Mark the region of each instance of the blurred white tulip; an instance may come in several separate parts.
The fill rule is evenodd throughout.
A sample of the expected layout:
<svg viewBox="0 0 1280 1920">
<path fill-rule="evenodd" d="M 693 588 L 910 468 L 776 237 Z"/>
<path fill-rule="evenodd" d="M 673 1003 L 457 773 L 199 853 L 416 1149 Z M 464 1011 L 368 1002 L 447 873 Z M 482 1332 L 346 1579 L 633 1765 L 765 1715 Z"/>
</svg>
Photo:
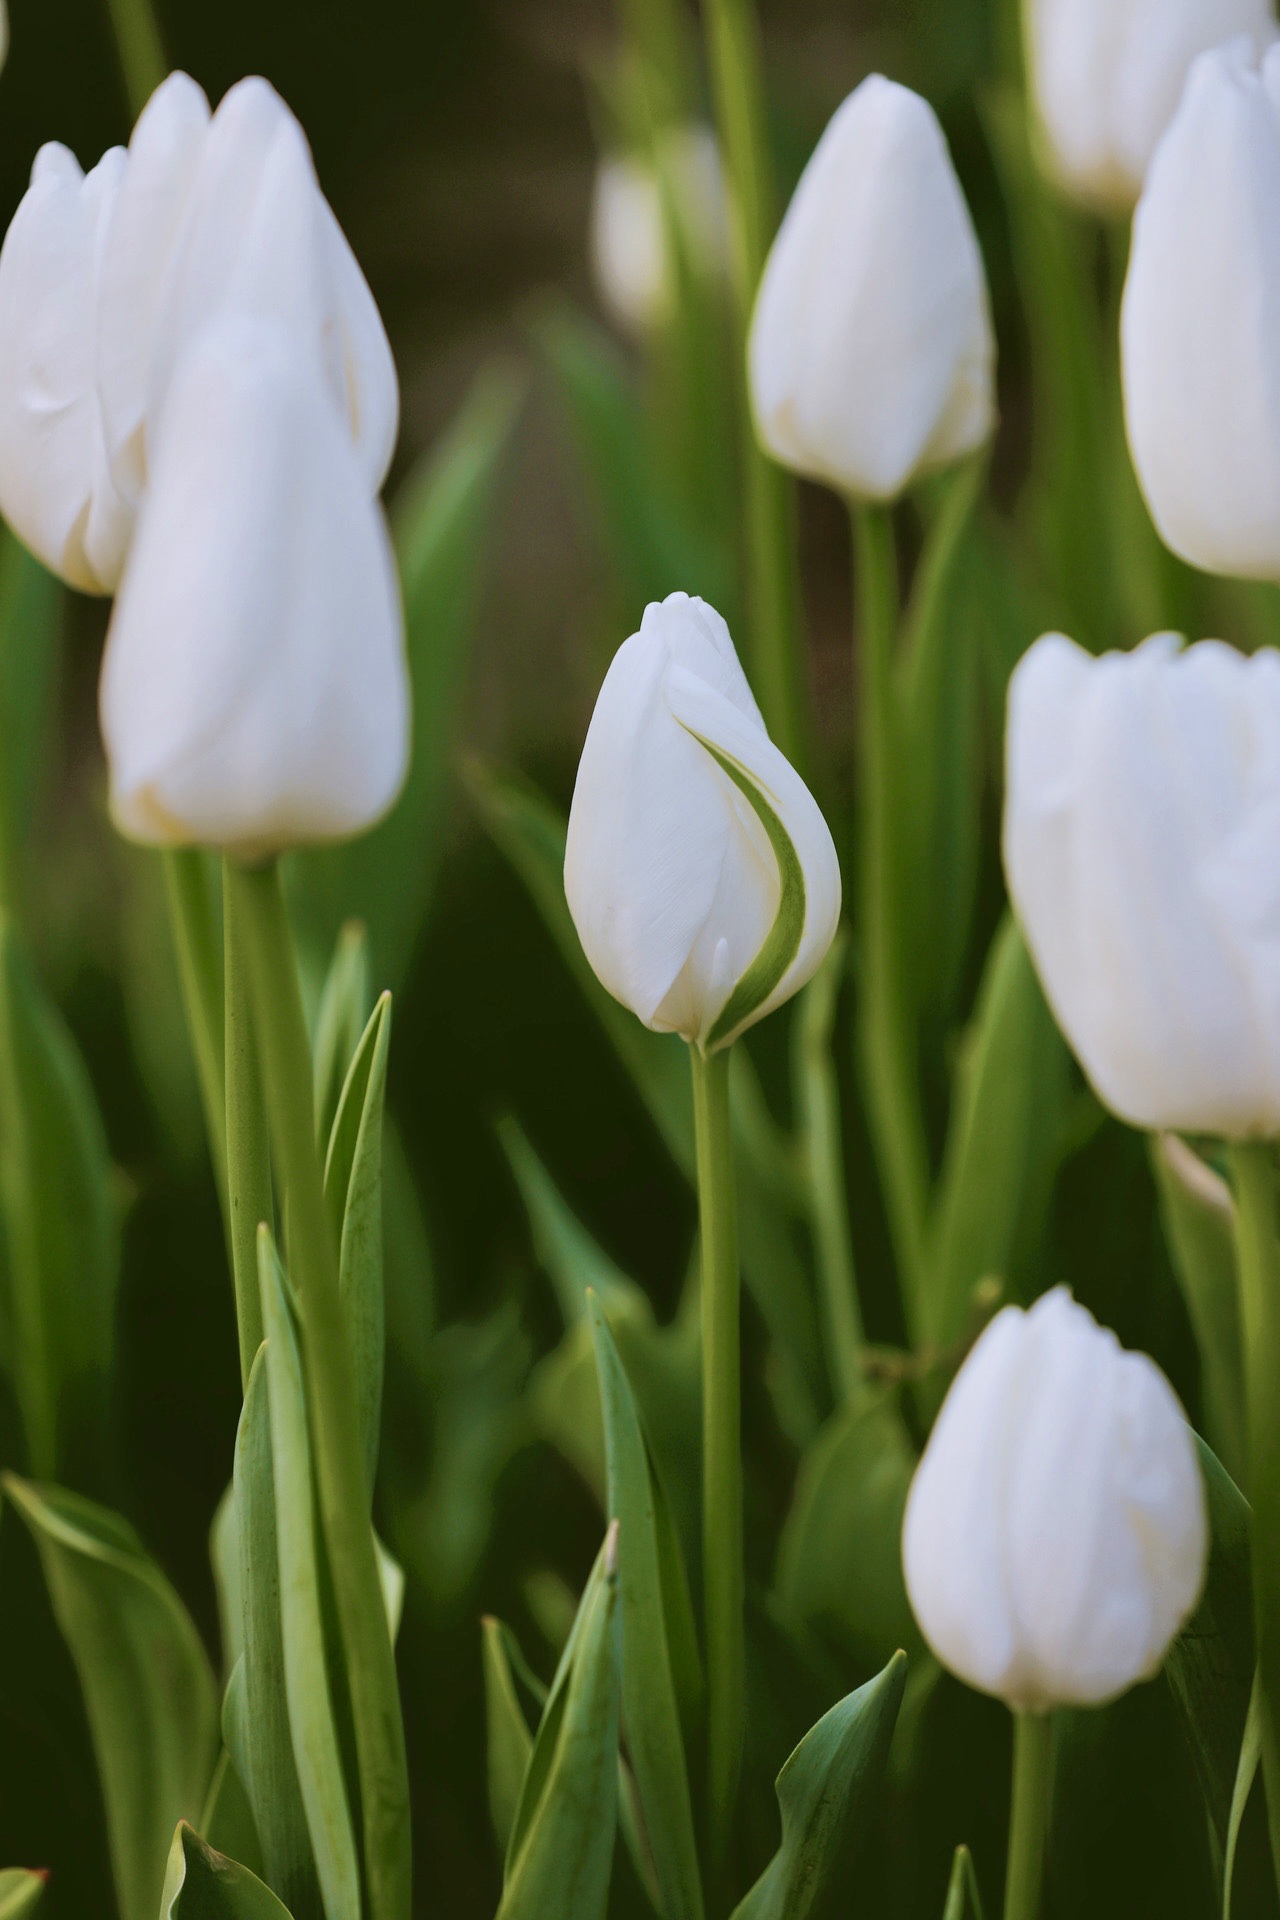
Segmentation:
<svg viewBox="0 0 1280 1920">
<path fill-rule="evenodd" d="M 994 341 L 981 253 L 940 126 L 929 104 L 909 90 L 874 74 L 843 103 L 823 135 L 796 190 L 765 268 L 750 336 L 750 378 L 758 431 L 764 446 L 783 464 L 863 500 L 893 500 L 920 474 L 955 461 L 984 442 L 994 429 Z"/>
<path fill-rule="evenodd" d="M 1169 1382 L 1149 1357 L 1127 1351 L 1061 1288 L 1026 1311 L 1008 1306 L 992 1321 L 961 1368 L 939 1415 L 909 1493 L 903 1531 L 903 1565 L 911 1604 L 926 1641 L 942 1663 L 972 1686 L 1022 1710 L 1103 1703 L 1157 1672 L 1172 1641 L 1199 1603 L 1206 1570 L 1208 1539 L 1205 1496 L 1193 1437 Z"/>
<path fill-rule="evenodd" d="M 1238 1137 L 1280 1137 L 1280 656 L 1267 648 L 1248 658 L 1213 640 L 1180 651 L 1176 636 L 1156 635 L 1132 653 L 1095 658 L 1059 635 L 1036 642 L 1014 672 L 1009 699 L 1004 855 L 1011 898 L 1052 1009 L 1103 1103 L 1135 1126 Z"/>
<path fill-rule="evenodd" d="M 1122 314 L 1122 357 L 1127 428 L 1135 467 L 1155 524 L 1167 545 L 1192 564 L 1218 574 L 1280 580 L 1280 333 L 1273 318 L 1280 308 L 1280 47 L 1257 67 L 1247 42 L 1238 42 L 1198 59 L 1179 110 L 1158 148 L 1135 219 L 1132 252 Z"/>
<path fill-rule="evenodd" d="M 233 315 L 209 323 L 180 360 L 163 413 L 138 526 L 109 631 L 100 698 L 113 816 L 123 833 L 152 845 L 209 844 L 253 858 L 298 843 L 333 839 L 365 829 L 388 809 L 403 782 L 409 746 L 409 693 L 395 565 L 381 512 L 321 369 L 284 323 Z"/>
<path fill-rule="evenodd" d="M 1240 34 L 1251 34 L 1260 50 L 1276 35 L 1271 0 L 1027 0 L 1024 13 L 1028 78 L 1047 169 L 1072 196 L 1103 211 L 1128 212 L 1138 198 L 1157 144 L 1176 109 L 1195 56 Z"/>
<path fill-rule="evenodd" d="M 834 938 L 842 897 L 837 857 L 825 819 L 801 779 L 769 739 L 722 618 L 701 600 L 678 593 L 646 610 L 640 631 L 621 646 L 603 683 L 582 753 L 569 821 L 565 882 L 569 906 L 588 959 L 605 987 L 652 1029 L 674 1032 L 713 1052 L 795 993 L 815 972 Z"/>
<path fill-rule="evenodd" d="M 676 281 L 669 237 L 670 221 L 682 222 L 681 238 L 690 258 L 710 279 L 724 272 L 728 257 L 728 222 L 725 180 L 715 137 L 706 129 L 691 127 L 670 131 L 661 142 L 658 166 L 639 156 L 613 155 L 602 160 L 596 175 L 590 215 L 590 250 L 596 282 L 605 304 L 625 329 L 642 334 L 671 316 Z"/>
</svg>

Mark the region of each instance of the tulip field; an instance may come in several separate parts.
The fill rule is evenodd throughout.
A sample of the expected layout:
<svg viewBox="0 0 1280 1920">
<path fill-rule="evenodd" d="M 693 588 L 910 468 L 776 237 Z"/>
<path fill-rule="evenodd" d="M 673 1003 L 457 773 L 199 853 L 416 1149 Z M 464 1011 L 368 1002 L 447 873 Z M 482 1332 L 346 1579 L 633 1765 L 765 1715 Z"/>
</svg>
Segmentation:
<svg viewBox="0 0 1280 1920">
<path fill-rule="evenodd" d="M 359 10 L 287 0 L 0 0 L 0 1920 L 1280 1920 L 1280 21 L 1265 0 L 374 0 Z"/>
</svg>

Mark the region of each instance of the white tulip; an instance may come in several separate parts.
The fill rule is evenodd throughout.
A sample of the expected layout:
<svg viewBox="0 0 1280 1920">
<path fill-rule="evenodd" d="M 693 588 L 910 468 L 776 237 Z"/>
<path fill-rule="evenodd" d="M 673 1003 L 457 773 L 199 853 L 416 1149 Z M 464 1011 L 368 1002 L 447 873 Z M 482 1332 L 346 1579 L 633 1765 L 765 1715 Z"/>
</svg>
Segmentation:
<svg viewBox="0 0 1280 1920">
<path fill-rule="evenodd" d="M 1135 467 L 1153 519 L 1165 543 L 1192 564 L 1213 572 L 1248 578 L 1280 579 L 1280 337 L 1272 318 L 1280 306 L 1280 48 L 1256 68 L 1246 42 L 1202 56 L 1193 68 L 1181 106 L 1157 151 L 1137 213 L 1122 318 L 1122 356 L 1127 429 Z"/>
<path fill-rule="evenodd" d="M 1205 1496 L 1193 1437 L 1167 1378 L 1147 1356 L 1127 1351 L 1062 1289 L 1056 1289 L 1027 1312 L 1008 1306 L 992 1321 L 961 1368 L 939 1415 L 908 1495 L 903 1534 L 903 1565 L 911 1604 L 926 1641 L 942 1663 L 975 1688 L 1000 1697 L 1018 1710 L 1101 1704 L 1159 1671 L 1170 1644 L 1197 1606 L 1205 1578 L 1208 1542 Z"/>
<path fill-rule="evenodd" d="M 974 229 L 937 118 L 924 99 L 876 74 L 864 82 L 837 111 L 804 172 L 766 265 L 750 335 L 750 378 L 758 432 L 764 446 L 783 464 L 863 500 L 893 500 L 920 474 L 955 461 L 987 440 L 994 427 L 994 342 L 983 265 Z"/>
<path fill-rule="evenodd" d="M 621 646 L 602 685 L 581 758 L 569 822 L 565 880 L 568 903 L 589 962 L 607 989 L 651 1028 L 674 1032 L 712 1052 L 797 991 L 814 974 L 834 937 L 842 898 L 838 862 L 827 823 L 801 779 L 769 739 L 722 618 L 701 600 L 676 593 L 646 610 L 640 630 Z"/>
<path fill-rule="evenodd" d="M 668 235 L 670 219 L 683 222 L 682 240 L 691 258 L 710 278 L 722 273 L 727 266 L 729 237 L 725 181 L 716 140 L 708 130 L 692 127 L 671 131 L 663 141 L 659 157 L 662 173 L 640 156 L 612 155 L 600 162 L 593 192 L 590 223 L 591 257 L 597 285 L 607 306 L 623 327 L 642 334 L 669 317 L 674 301 L 674 272 Z"/>
<path fill-rule="evenodd" d="M 49 567 L 85 592 L 110 593 L 116 584 L 132 528 L 132 515 L 110 473 L 96 378 L 98 293 L 103 245 L 125 164 L 123 149 L 112 149 L 86 178 L 67 148 L 49 144 L 37 155 L 30 184 L 0 249 L 0 510 L 27 545 Z"/>
<path fill-rule="evenodd" d="M 1039 639 L 1014 671 L 1009 700 L 1004 856 L 1010 894 L 1050 1004 L 1101 1100 L 1134 1126 L 1244 1138 L 1280 1136 L 1280 692 L 1280 654 L 1267 648 L 1249 659 L 1211 640 L 1180 652 L 1176 636 L 1156 635 L 1132 653 L 1093 657 L 1059 635 Z"/>
<path fill-rule="evenodd" d="M 126 835 L 155 845 L 210 844 L 253 858 L 295 844 L 350 835 L 372 824 L 392 803 L 405 775 L 409 737 L 409 696 L 396 573 L 383 518 L 322 371 L 283 323 L 231 315 L 210 323 L 185 353 L 174 376 L 151 458 L 150 480 L 108 638 L 100 700 L 114 818 Z"/>
<path fill-rule="evenodd" d="M 1071 195 L 1103 211 L 1127 212 L 1136 202 L 1158 141 L 1177 109 L 1190 66 L 1197 55 L 1240 34 L 1251 34 L 1260 50 L 1276 35 L 1271 0 L 1027 0 L 1024 11 L 1028 79 L 1048 170 Z"/>
</svg>

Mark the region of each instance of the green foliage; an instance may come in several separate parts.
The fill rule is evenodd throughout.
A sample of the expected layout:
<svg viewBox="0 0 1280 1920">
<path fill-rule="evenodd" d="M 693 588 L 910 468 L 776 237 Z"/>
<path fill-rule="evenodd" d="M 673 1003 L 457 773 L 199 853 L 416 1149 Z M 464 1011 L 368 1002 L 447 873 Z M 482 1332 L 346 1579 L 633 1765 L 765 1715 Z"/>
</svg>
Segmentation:
<svg viewBox="0 0 1280 1920">
<path fill-rule="evenodd" d="M 289 1911 L 255 1874 L 206 1844 L 188 1823 L 181 1823 L 175 1833 L 169 1857 L 160 1910 L 160 1920 L 290 1920 Z"/>
<path fill-rule="evenodd" d="M 1233 1200 L 1227 1184 L 1188 1144 L 1175 1135 L 1152 1138 L 1150 1153 L 1170 1255 L 1195 1333 L 1202 1366 L 1207 1432 L 1226 1469 L 1243 1485 L 1247 1458 L 1243 1361 Z"/>
<path fill-rule="evenodd" d="M 533 1735 L 520 1699 L 517 1676 L 528 1675 L 511 1630 L 492 1617 L 482 1621 L 482 1652 L 486 1706 L 486 1751 L 490 1816 L 497 1841 L 504 1854 L 509 1846 L 534 1745 Z M 534 1695 L 539 1709 L 546 1705 L 546 1691 Z"/>
<path fill-rule="evenodd" d="M 962 1845 L 956 1849 L 942 1920 L 983 1920 L 983 1908 L 971 1854 L 966 1846 Z"/>
<path fill-rule="evenodd" d="M 39 1872 L 23 1869 L 0 1870 L 0 1920 L 22 1920 L 35 1909 L 45 1889 L 47 1876 Z"/>
</svg>

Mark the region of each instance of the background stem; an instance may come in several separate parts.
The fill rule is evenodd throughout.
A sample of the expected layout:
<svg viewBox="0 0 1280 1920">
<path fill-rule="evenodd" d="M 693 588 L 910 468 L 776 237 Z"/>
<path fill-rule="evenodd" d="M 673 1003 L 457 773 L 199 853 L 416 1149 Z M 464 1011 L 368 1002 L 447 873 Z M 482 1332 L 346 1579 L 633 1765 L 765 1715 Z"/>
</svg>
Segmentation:
<svg viewBox="0 0 1280 1920">
<path fill-rule="evenodd" d="M 228 862 L 224 860 L 224 934 L 227 1199 L 242 1386 L 247 1387 L 249 1372 L 264 1335 L 258 1268 L 258 1227 L 273 1220 L 270 1150 L 257 1047 L 252 1018 L 249 963 L 240 903 Z"/>
<path fill-rule="evenodd" d="M 855 1404 L 866 1385 L 861 1363 L 864 1338 L 851 1235 L 838 1080 L 832 1046 L 838 997 L 848 961 L 848 938 L 842 930 L 824 964 L 800 998 L 797 1016 L 797 1105 L 803 1129 L 805 1178 L 826 1333 L 830 1351 L 830 1372 L 837 1399 L 847 1405 Z"/>
<path fill-rule="evenodd" d="M 162 37 L 152 0 L 107 0 L 131 112 L 136 119 L 154 91 L 166 77 L 169 70 Z"/>
<path fill-rule="evenodd" d="M 740 1298 L 736 1193 L 729 1104 L 729 1048 L 707 1057 L 691 1046 L 695 1116 L 702 1272 L 703 1466 L 703 1580 L 708 1688 L 710 1855 L 713 1883 L 721 1882 L 726 1874 L 741 1760 L 745 1682 L 742 1479 L 740 1391 Z"/>
<path fill-rule="evenodd" d="M 1038 1920 L 1052 1795 L 1052 1722 L 1049 1714 L 1023 1711 L 1015 1713 L 1013 1780 L 1009 1847 L 1003 1920 Z"/>
<path fill-rule="evenodd" d="M 189 1034 L 194 1055 L 211 1156 L 230 1245 L 230 1223 L 227 1194 L 226 1115 L 222 954 L 214 898 L 205 856 L 198 848 L 168 849 L 161 855 L 169 914 Z"/>
<path fill-rule="evenodd" d="M 1277 1211 L 1277 1174 L 1274 1148 L 1266 1142 L 1240 1142 L 1230 1146 L 1231 1171 L 1236 1203 L 1237 1239 L 1244 1339 L 1250 1466 L 1249 1490 L 1253 1514 L 1252 1555 L 1256 1648 L 1261 1688 L 1263 1728 L 1263 1771 L 1274 1869 L 1280 1887 L 1280 1242 Z"/>
<path fill-rule="evenodd" d="M 408 1920 L 411 1900 L 411 1842 L 406 1756 L 395 1666 L 376 1558 L 367 1469 L 360 1434 L 335 1249 L 326 1210 L 314 1129 L 312 1066 L 295 955 L 275 863 L 252 870 L 228 864 L 227 879 L 249 962 L 253 1007 L 272 1143 L 283 1188 L 288 1234 L 288 1270 L 299 1295 L 321 1506 L 345 1658 L 358 1760 L 369 1920 Z"/>
</svg>

